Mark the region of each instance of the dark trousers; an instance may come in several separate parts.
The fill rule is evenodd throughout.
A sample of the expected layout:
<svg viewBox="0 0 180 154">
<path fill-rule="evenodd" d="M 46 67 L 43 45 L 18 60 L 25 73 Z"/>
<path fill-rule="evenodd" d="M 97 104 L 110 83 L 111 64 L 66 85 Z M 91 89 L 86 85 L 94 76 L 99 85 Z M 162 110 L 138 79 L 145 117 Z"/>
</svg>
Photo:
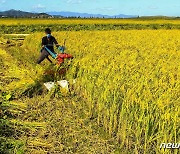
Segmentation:
<svg viewBox="0 0 180 154">
<path fill-rule="evenodd" d="M 42 49 L 41 52 L 40 56 L 37 62 L 39 65 L 45 58 L 51 63 L 53 62 L 49 59 L 48 55 L 49 57 L 49 53 L 44 49 Z"/>
</svg>

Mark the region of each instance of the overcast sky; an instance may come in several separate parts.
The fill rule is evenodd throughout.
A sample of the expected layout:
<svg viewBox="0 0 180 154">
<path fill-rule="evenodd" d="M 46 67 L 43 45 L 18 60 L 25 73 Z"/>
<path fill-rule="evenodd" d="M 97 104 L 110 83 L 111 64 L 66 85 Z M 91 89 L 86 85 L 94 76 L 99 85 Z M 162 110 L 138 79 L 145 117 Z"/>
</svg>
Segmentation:
<svg viewBox="0 0 180 154">
<path fill-rule="evenodd" d="M 91 13 L 95 14 L 98 13 L 106 15 L 116 15 L 120 14 L 135 15 L 141 15 L 139 16 L 148 15 L 161 15 L 176 16 L 180 16 L 180 0 L 0 0 L 0 11 L 3 11 L 11 9 L 16 9 L 26 11 L 42 12 L 59 11 L 57 12 L 64 11 L 78 12 L 85 13 Z"/>
</svg>

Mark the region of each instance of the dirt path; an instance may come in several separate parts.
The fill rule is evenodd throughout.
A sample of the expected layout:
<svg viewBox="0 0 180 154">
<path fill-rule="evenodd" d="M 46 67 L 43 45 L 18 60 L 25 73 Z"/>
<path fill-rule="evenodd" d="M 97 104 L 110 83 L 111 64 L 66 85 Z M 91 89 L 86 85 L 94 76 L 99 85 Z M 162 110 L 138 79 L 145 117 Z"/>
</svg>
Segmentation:
<svg viewBox="0 0 180 154">
<path fill-rule="evenodd" d="M 31 34 L 29 34 L 3 34 L 6 36 L 27 36 Z"/>
</svg>

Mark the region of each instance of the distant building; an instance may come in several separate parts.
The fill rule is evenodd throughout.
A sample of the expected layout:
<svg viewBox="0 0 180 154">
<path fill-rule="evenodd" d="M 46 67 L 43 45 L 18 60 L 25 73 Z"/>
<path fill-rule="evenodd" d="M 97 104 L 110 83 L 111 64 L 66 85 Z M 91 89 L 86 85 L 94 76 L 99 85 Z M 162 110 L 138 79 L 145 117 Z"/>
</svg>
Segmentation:
<svg viewBox="0 0 180 154">
<path fill-rule="evenodd" d="M 8 16 L 0 16 L 0 18 L 8 18 Z"/>
</svg>

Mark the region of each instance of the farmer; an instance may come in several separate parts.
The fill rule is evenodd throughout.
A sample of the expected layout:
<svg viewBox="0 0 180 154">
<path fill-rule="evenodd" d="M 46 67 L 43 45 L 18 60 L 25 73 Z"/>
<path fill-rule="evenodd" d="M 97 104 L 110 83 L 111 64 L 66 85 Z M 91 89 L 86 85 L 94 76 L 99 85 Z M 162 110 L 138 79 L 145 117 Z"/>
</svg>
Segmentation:
<svg viewBox="0 0 180 154">
<path fill-rule="evenodd" d="M 50 55 L 49 52 L 44 48 L 46 47 L 53 53 L 55 53 L 54 49 L 54 45 L 56 45 L 57 48 L 60 46 L 56 40 L 55 37 L 54 38 L 51 34 L 51 30 L 48 28 L 46 28 L 45 31 L 46 37 L 45 35 L 42 39 L 42 47 L 40 56 L 37 62 L 39 64 L 46 58 L 51 64 L 52 62 L 49 58 L 48 56 Z"/>
</svg>

